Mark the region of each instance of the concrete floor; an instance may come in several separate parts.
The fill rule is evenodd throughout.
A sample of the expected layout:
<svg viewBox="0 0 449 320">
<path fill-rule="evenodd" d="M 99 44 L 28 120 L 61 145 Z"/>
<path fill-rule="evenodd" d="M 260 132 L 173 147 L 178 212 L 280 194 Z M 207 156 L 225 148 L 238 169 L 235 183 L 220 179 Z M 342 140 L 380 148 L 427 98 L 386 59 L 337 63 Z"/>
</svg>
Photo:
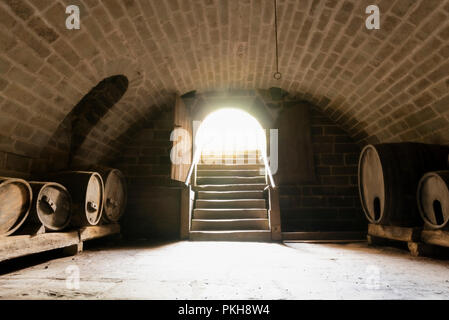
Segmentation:
<svg viewBox="0 0 449 320">
<path fill-rule="evenodd" d="M 363 243 L 341 244 L 324 244 L 290 243 L 284 244 L 209 242 L 177 242 L 177 243 L 96 248 L 86 251 L 75 257 L 65 257 L 52 260 L 20 270 L 0 275 L 0 299 L 7 299 L 449 299 L 449 262 L 427 258 L 413 258 L 405 251 L 393 248 L 372 248 Z M 77 289 L 77 276 L 78 270 L 80 281 Z"/>
</svg>

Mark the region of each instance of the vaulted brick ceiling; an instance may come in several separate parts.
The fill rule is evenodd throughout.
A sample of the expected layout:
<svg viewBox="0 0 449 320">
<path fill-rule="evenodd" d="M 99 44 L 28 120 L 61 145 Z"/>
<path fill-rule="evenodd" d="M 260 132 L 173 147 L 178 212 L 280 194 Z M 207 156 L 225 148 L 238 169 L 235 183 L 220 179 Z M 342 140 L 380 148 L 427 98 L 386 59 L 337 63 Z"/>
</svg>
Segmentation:
<svg viewBox="0 0 449 320">
<path fill-rule="evenodd" d="M 449 0 L 279 0 L 279 44 L 281 81 L 274 80 L 275 60 L 272 0 L 1 0 L 0 8 L 0 150 L 35 156 L 42 151 L 65 118 L 88 91 L 105 78 L 116 75 L 125 75 L 129 81 L 128 90 L 123 97 L 98 123 L 89 133 L 81 149 L 83 156 L 98 160 L 102 155 L 116 152 L 120 147 L 117 141 L 133 124 L 149 116 L 152 110 L 172 104 L 174 95 L 194 90 L 204 91 L 228 88 L 259 88 L 280 87 L 299 98 L 312 101 L 339 123 L 358 141 L 403 141 L 408 140 L 449 143 L 449 105 L 448 101 L 449 71 Z M 81 30 L 66 30 L 65 25 L 65 7 L 70 4 L 80 5 L 81 9 Z M 381 30 L 365 29 L 365 7 L 376 3 L 381 9 Z"/>
</svg>

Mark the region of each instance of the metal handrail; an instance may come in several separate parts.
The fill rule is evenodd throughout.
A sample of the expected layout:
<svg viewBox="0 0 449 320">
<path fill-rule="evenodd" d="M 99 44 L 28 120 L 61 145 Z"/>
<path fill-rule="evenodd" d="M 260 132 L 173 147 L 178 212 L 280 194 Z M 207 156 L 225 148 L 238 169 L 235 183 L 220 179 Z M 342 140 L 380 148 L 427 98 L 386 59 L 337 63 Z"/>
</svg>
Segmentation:
<svg viewBox="0 0 449 320">
<path fill-rule="evenodd" d="M 272 188 L 276 188 L 276 186 L 272 175 L 271 170 L 268 163 L 267 157 L 264 154 L 263 159 L 266 170 L 267 173 L 270 181 L 270 186 L 271 184 Z"/>
<path fill-rule="evenodd" d="M 189 170 L 185 183 L 186 186 L 190 185 L 190 180 L 193 173 L 195 167 L 198 163 L 200 158 L 200 154 L 197 150 L 193 158 L 192 164 L 191 165 L 189 169 Z"/>
</svg>

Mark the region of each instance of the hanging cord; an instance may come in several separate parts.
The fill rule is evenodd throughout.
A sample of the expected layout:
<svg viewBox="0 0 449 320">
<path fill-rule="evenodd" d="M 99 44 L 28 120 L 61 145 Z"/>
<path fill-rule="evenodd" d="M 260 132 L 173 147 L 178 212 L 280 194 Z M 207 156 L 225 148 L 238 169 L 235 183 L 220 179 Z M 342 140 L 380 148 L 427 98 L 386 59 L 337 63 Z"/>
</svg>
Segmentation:
<svg viewBox="0 0 449 320">
<path fill-rule="evenodd" d="M 274 4 L 275 20 L 275 38 L 276 44 L 275 42 L 276 52 L 276 71 L 273 76 L 275 78 L 273 79 L 279 80 L 282 78 L 282 74 L 279 71 L 279 63 L 278 44 L 278 31 L 277 12 L 277 0 L 274 0 Z"/>
</svg>

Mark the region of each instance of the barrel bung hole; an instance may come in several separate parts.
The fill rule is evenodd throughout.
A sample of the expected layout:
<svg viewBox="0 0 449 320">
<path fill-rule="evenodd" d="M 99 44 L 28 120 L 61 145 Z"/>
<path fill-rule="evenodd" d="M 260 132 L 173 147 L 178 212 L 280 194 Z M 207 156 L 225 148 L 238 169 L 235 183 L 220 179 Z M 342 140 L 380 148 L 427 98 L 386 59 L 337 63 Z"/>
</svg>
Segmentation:
<svg viewBox="0 0 449 320">
<path fill-rule="evenodd" d="M 444 218 L 441 203 L 439 200 L 434 200 L 433 203 L 433 209 L 437 225 L 441 225 L 444 224 Z"/>
<path fill-rule="evenodd" d="M 381 203 L 379 197 L 375 197 L 374 202 L 373 200 L 374 216 L 374 220 L 376 221 L 380 219 L 381 209 Z"/>
</svg>

